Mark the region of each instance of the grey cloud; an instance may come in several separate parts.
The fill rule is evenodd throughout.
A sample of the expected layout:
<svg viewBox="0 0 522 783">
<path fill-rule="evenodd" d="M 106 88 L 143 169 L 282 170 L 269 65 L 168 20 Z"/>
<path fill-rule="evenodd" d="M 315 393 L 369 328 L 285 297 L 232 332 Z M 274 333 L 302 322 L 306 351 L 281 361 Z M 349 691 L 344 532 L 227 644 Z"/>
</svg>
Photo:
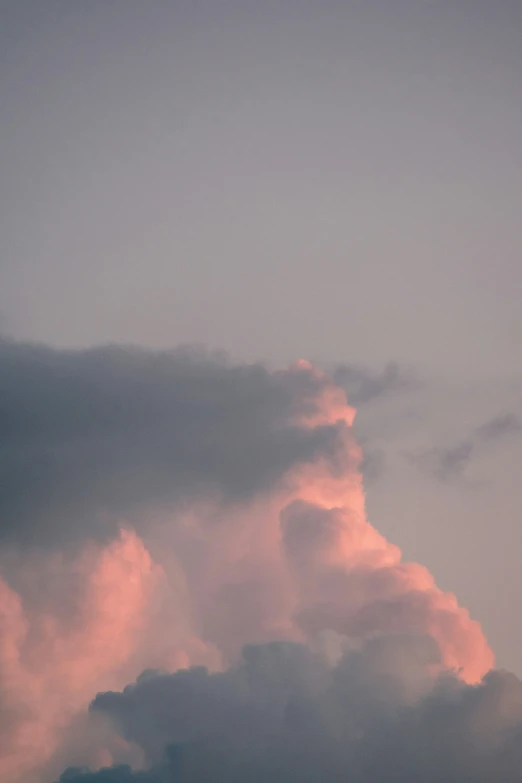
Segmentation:
<svg viewBox="0 0 522 783">
<path fill-rule="evenodd" d="M 361 469 L 363 474 L 365 484 L 372 484 L 380 479 L 384 475 L 386 468 L 386 454 L 383 448 L 374 447 L 369 443 L 367 439 L 358 438 L 363 448 L 363 457 L 361 465 Z"/>
<path fill-rule="evenodd" d="M 450 448 L 431 451 L 427 453 L 423 459 L 425 464 L 431 462 L 433 471 L 437 478 L 443 481 L 450 479 L 462 473 L 469 463 L 476 449 L 476 444 L 470 440 L 466 440 L 459 444 Z"/>
<path fill-rule="evenodd" d="M 153 771 L 145 772 L 133 772 L 129 766 L 125 765 L 119 765 L 114 767 L 102 769 L 97 772 L 91 772 L 87 769 L 77 768 L 71 768 L 67 770 L 60 776 L 59 783 L 77 783 L 79 780 L 82 783 L 162 783 L 162 779 L 159 774 Z"/>
<path fill-rule="evenodd" d="M 485 443 L 507 434 L 519 432 L 522 430 L 522 424 L 517 416 L 512 413 L 505 413 L 497 416 L 488 421 L 477 429 L 475 435 L 475 440 Z"/>
<path fill-rule="evenodd" d="M 370 404 L 380 400 L 396 401 L 399 397 L 408 399 L 407 393 L 418 392 L 425 384 L 417 369 L 391 360 L 380 371 L 362 365 L 341 364 L 331 370 L 332 377 L 346 391 L 349 403 L 354 405 L 359 411 L 355 425 L 359 442 L 363 449 L 363 459 L 361 467 L 366 485 L 377 483 L 384 476 L 387 466 L 386 452 L 381 446 L 375 445 L 372 431 L 368 433 L 364 423 L 366 406 L 373 412 Z M 394 410 L 393 417 L 402 419 L 406 413 L 401 409 L 399 413 Z"/>
<path fill-rule="evenodd" d="M 336 382 L 346 389 L 349 401 L 355 405 L 362 405 L 375 399 L 417 387 L 420 383 L 420 379 L 412 369 L 403 366 L 393 361 L 386 364 L 382 371 L 376 371 L 360 365 L 344 364 L 337 366 L 332 373 Z"/>
<path fill-rule="evenodd" d="M 98 694 L 91 708 L 111 716 L 125 738 L 142 746 L 152 767 L 150 773 L 133 773 L 124 768 L 89 773 L 69 770 L 59 783 L 133 783 L 227 781 L 234 783 L 347 781 L 354 783 L 439 783 L 514 783 L 520 779 L 522 723 L 522 683 L 513 675 L 492 671 L 479 686 L 467 686 L 449 672 L 436 677 L 429 672 L 439 657 L 430 637 L 399 635 L 371 639 L 363 650 L 347 652 L 334 666 L 302 645 L 277 643 L 245 648 L 242 661 L 227 671 L 210 675 L 204 668 L 181 671 L 171 675 L 148 674 L 120 693 Z"/>
<path fill-rule="evenodd" d="M 522 425 L 518 417 L 512 413 L 503 413 L 494 417 L 473 430 L 468 437 L 451 447 L 432 449 L 415 455 L 409 454 L 408 459 L 434 475 L 441 481 L 446 481 L 461 476 L 472 460 L 485 446 L 508 435 L 519 433 L 522 429 Z"/>
<path fill-rule="evenodd" d="M 305 371 L 297 373 L 271 372 L 261 365 L 231 365 L 225 358 L 197 349 L 177 349 L 167 353 L 120 347 L 105 347 L 81 351 L 55 350 L 45 346 L 20 344 L 5 340 L 0 345 L 0 536 L 42 544 L 54 539 L 75 536 L 83 529 L 94 535 L 110 534 L 111 514 L 128 513 L 150 503 L 172 503 L 193 493 L 218 492 L 227 499 L 242 500 L 270 487 L 293 465 L 336 450 L 338 428 L 329 426 L 306 429 L 295 424 L 295 417 L 311 410 L 322 380 Z"/>
</svg>

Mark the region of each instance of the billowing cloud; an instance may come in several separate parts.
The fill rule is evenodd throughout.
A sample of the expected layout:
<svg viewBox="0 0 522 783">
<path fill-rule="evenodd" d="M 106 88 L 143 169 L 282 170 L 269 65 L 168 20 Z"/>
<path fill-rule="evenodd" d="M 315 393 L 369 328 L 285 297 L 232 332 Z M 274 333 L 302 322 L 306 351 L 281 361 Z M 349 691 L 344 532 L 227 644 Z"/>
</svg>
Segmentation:
<svg viewBox="0 0 522 783">
<path fill-rule="evenodd" d="M 231 365 L 222 357 L 191 348 L 161 353 L 117 346 L 74 352 L 2 341 L 0 345 L 0 486 L 0 536 L 7 540 L 42 544 L 87 535 L 110 536 L 117 532 L 117 515 L 132 513 L 154 505 L 172 504 L 205 493 L 243 499 L 270 488 L 289 467 L 335 447 L 335 426 L 305 430 L 294 423 L 297 417 L 313 406 L 319 380 L 311 374 L 270 373 L 262 365 Z M 144 517 L 137 513 L 136 524 Z"/>
<path fill-rule="evenodd" d="M 346 652 L 335 663 L 301 645 L 275 644 L 245 648 L 240 663 L 225 672 L 210 674 L 204 669 L 183 670 L 171 675 L 149 674 L 121 692 L 98 694 L 92 705 L 93 712 L 110 715 L 128 741 L 141 745 L 150 764 L 149 773 L 133 773 L 126 767 L 102 770 L 93 776 L 71 769 L 60 778 L 60 783 L 187 781 L 227 780 L 239 783 L 270 780 L 279 783 L 298 781 L 348 780 L 358 783 L 408 783 L 446 780 L 461 783 L 510 783 L 520 779 L 522 712 L 522 683 L 511 675 L 494 671 L 479 686 L 468 686 L 451 674 L 440 674 L 437 646 L 426 636 L 393 635 L 371 639 L 360 649 Z"/>
<path fill-rule="evenodd" d="M 125 666 L 134 654 L 140 635 L 144 631 L 155 585 L 160 576 L 143 544 L 133 533 L 123 531 L 120 536 L 105 547 L 87 546 L 80 556 L 71 561 L 60 556 L 26 560 L 12 580 L 18 587 L 19 593 L 4 581 L 0 582 L 1 599 L 0 620 L 0 699 L 2 719 L 0 754 L 0 778 L 4 780 L 32 780 L 31 773 L 53 753 L 68 722 L 102 683 L 110 684 L 125 671 Z"/>
<path fill-rule="evenodd" d="M 360 467 L 363 455 L 353 433 L 354 412 L 336 381 L 304 362 L 274 373 L 258 365 L 236 367 L 219 358 L 183 351 L 165 354 L 113 348 L 74 353 L 6 344 L 3 387 L 4 477 L 16 480 L 4 507 L 6 545 L 0 558 L 2 578 L 0 677 L 4 745 L 0 747 L 0 772 L 13 783 L 51 783 L 66 766 L 107 768 L 96 773 L 68 770 L 62 780 L 101 781 L 187 779 L 267 780 L 319 779 L 316 775 L 364 780 L 378 731 L 391 732 L 404 710 L 420 709 L 447 682 L 451 699 L 473 692 L 494 661 L 480 627 L 450 593 L 440 590 L 425 567 L 402 561 L 400 549 L 389 542 L 368 522 Z M 106 692 L 87 715 L 88 704 L 96 692 Z"/>
</svg>

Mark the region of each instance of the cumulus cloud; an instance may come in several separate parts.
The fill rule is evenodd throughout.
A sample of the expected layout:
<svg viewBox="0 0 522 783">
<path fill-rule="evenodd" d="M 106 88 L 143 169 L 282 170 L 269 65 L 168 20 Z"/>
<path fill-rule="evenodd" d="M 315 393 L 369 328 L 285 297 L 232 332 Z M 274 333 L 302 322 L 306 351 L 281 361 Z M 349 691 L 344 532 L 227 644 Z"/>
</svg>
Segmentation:
<svg viewBox="0 0 522 783">
<path fill-rule="evenodd" d="M 125 666 L 132 657 L 146 624 L 146 613 L 151 607 L 151 598 L 159 575 L 141 541 L 131 531 L 123 533 L 106 547 L 87 546 L 80 556 L 71 561 L 58 556 L 48 559 L 26 561 L 12 583 L 17 585 L 19 592 L 4 580 L 0 580 L 0 705 L 1 709 L 0 776 L 2 780 L 32 780 L 33 770 L 53 753 L 68 722 L 89 699 L 93 690 L 124 676 Z"/>
<path fill-rule="evenodd" d="M 399 548 L 386 540 L 367 520 L 361 471 L 362 453 L 353 432 L 354 413 L 337 381 L 304 362 L 274 373 L 258 365 L 233 366 L 220 358 L 186 351 L 160 353 L 122 349 L 69 352 L 4 344 L 2 381 L 3 477 L 10 480 L 4 510 L 6 543 L 0 556 L 1 589 L 0 696 L 3 717 L 0 773 L 12 783 L 49 783 L 54 780 L 133 781 L 223 779 L 276 780 L 365 778 L 380 731 L 385 739 L 399 721 L 450 681 L 452 698 L 473 690 L 493 665 L 493 656 L 480 627 L 451 594 L 438 589 L 431 574 L 419 564 L 403 562 Z M 95 692 L 102 692 L 89 714 L 86 709 Z"/>
<path fill-rule="evenodd" d="M 98 694 L 90 709 L 110 715 L 125 737 L 143 748 L 151 767 L 148 773 L 132 773 L 128 766 L 102 770 L 93 775 L 72 768 L 61 776 L 60 783 L 92 783 L 134 781 L 205 781 L 209 780 L 290 782 L 297 781 L 349 780 L 358 783 L 412 783 L 446 780 L 461 783 L 495 783 L 519 780 L 521 756 L 519 743 L 522 726 L 522 683 L 513 676 L 499 672 L 490 673 L 479 686 L 467 686 L 453 674 L 440 674 L 438 650 L 429 636 L 393 635 L 371 639 L 361 649 L 348 651 L 335 663 L 301 645 L 275 644 L 245 648 L 241 662 L 227 671 L 211 674 L 203 669 L 184 670 L 171 675 L 150 674 L 121 691 Z"/>
<path fill-rule="evenodd" d="M 311 374 L 271 373 L 260 365 L 231 366 L 223 357 L 192 348 L 160 353 L 118 346 L 81 351 L 54 350 L 46 346 L 21 344 L 0 341 L 0 521 L 0 536 L 7 540 L 42 544 L 86 535 L 109 536 L 117 532 L 117 515 L 138 512 L 149 506 L 175 503 L 205 492 L 242 499 L 268 489 L 291 466 L 335 448 L 335 425 L 305 430 L 295 424 L 297 418 L 314 405 L 319 380 Z M 137 513 L 136 524 L 144 517 Z"/>
</svg>

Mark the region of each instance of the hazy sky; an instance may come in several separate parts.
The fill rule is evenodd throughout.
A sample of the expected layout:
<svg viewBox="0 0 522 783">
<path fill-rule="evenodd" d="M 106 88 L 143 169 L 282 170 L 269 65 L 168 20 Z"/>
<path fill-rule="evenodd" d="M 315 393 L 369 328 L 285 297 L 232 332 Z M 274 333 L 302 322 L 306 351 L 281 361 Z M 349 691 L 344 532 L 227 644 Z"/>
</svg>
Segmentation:
<svg viewBox="0 0 522 783">
<path fill-rule="evenodd" d="M 2 155 L 2 253 L 0 311 L 5 332 L 71 346 L 121 339 L 155 346 L 200 341 L 229 349 L 234 355 L 283 361 L 299 356 L 380 362 L 395 357 L 476 373 L 510 372 L 520 359 L 522 273 L 519 217 L 522 194 L 522 91 L 521 4 L 515 0 L 322 2 L 230 0 L 199 2 L 119 0 L 3 2 L 1 31 Z"/>
<path fill-rule="evenodd" d="M 302 413 L 319 392 L 313 371 L 297 384 L 293 375 L 196 360 L 182 351 L 167 359 L 155 349 L 197 343 L 227 352 L 235 362 L 262 360 L 276 369 L 302 356 L 331 371 L 358 409 L 355 430 L 364 450 L 364 480 L 370 522 L 411 559 L 429 567 L 441 589 L 451 591 L 481 624 L 499 663 L 522 676 L 521 568 L 522 448 L 522 3 L 518 0 L 20 0 L 0 0 L 0 338 L 0 382 L 0 481 L 9 489 L 0 496 L 0 536 L 28 551 L 41 534 L 50 546 L 91 535 L 106 544 L 105 517 L 90 519 L 112 502 L 119 511 L 160 496 L 170 502 L 180 487 L 219 486 L 228 503 L 265 489 L 287 470 L 333 447 L 323 431 L 294 430 L 296 405 Z M 72 353 L 22 345 L 25 340 L 63 349 L 122 343 L 143 346 L 147 351 Z M 124 539 L 99 557 L 134 556 L 149 567 L 145 545 Z"/>
</svg>

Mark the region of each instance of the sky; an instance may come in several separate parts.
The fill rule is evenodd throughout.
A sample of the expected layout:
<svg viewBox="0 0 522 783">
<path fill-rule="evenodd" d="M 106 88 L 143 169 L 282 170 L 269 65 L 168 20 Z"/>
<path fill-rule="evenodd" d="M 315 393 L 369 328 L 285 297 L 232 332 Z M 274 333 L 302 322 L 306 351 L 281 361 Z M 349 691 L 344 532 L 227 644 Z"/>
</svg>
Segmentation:
<svg viewBox="0 0 522 783">
<path fill-rule="evenodd" d="M 286 362 L 298 356 L 383 362 L 393 357 L 479 374 L 509 372 L 519 361 L 521 271 L 518 220 L 522 186 L 519 129 L 522 122 L 520 28 L 522 9 L 517 1 L 418 2 L 405 0 L 361 2 L 155 2 L 91 0 L 87 3 L 13 2 L 3 2 L 2 59 L 2 315 L 5 331 L 58 344 L 83 346 L 110 340 L 157 346 L 200 341 L 245 357 Z"/>
<path fill-rule="evenodd" d="M 490 737 L 510 714 L 509 732 L 522 732 L 521 596 L 522 274 L 519 215 L 522 198 L 522 5 L 516 0 L 298 0 L 88 0 L 0 0 L 0 434 L 0 593 L 0 693 L 6 741 L 0 744 L 0 772 L 18 783 L 92 782 L 87 773 L 62 773 L 68 767 L 98 768 L 120 762 L 144 770 L 143 783 L 209 774 L 182 744 L 187 738 L 229 780 L 258 762 L 242 754 L 266 718 L 281 727 L 261 751 L 275 763 L 259 772 L 286 783 L 300 776 L 288 747 L 308 748 L 312 731 L 332 777 L 349 772 L 358 783 L 385 778 L 391 762 L 368 768 L 368 749 L 383 746 L 383 702 L 414 711 L 394 730 L 402 780 L 431 779 L 406 741 L 414 720 L 426 758 L 445 757 L 447 780 L 509 783 L 522 761 L 510 747 L 483 765 L 448 746 L 439 717 L 449 710 L 464 748 L 474 719 Z M 175 700 L 199 693 L 192 729 L 157 696 L 163 687 Z M 297 703 L 298 727 L 276 701 L 260 697 L 272 675 Z M 95 774 L 92 783 L 139 781 L 123 767 Z M 223 699 L 231 706 L 229 734 L 210 719 Z M 351 758 L 340 755 L 334 737 L 353 731 Z M 185 681 L 178 670 L 196 663 L 213 674 Z M 358 708 L 337 703 L 335 682 Z M 162 669 L 158 677 L 138 679 L 143 669 Z M 497 671 L 475 686 L 494 660 Z M 381 698 L 390 676 L 398 688 Z M 313 778 L 317 758 L 304 765 Z M 126 703 L 132 681 L 137 700 Z M 235 730 L 248 713 L 248 729 Z"/>
</svg>

